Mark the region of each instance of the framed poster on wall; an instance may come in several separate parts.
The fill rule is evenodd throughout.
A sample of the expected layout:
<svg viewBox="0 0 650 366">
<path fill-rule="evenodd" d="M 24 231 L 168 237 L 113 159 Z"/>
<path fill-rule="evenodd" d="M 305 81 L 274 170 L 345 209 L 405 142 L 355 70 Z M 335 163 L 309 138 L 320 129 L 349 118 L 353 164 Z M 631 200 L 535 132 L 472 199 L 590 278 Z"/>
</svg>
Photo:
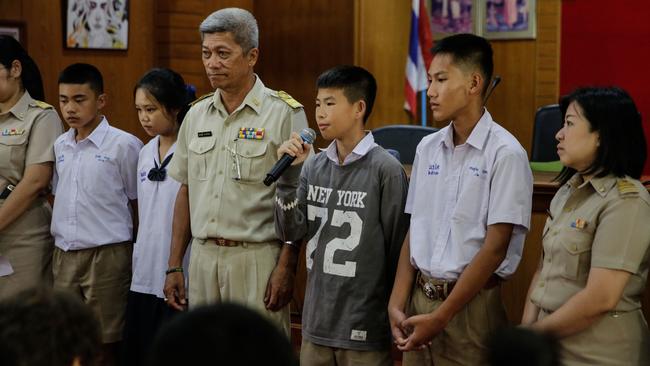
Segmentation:
<svg viewBox="0 0 650 366">
<path fill-rule="evenodd" d="M 481 1 L 473 0 L 430 0 L 430 7 L 432 30 L 434 40 L 440 39 L 452 34 L 463 33 L 471 33 L 475 34 L 479 31 L 478 22 L 478 8 Z"/>
<path fill-rule="evenodd" d="M 70 49 L 92 49 L 115 50 L 128 50 L 129 16 L 128 0 L 62 0 L 64 47 Z"/>
<path fill-rule="evenodd" d="M 536 38 L 536 0 L 487 0 L 481 2 L 480 17 L 481 34 L 488 39 L 532 39 Z"/>
<path fill-rule="evenodd" d="M 23 48 L 27 49 L 27 39 L 26 32 L 25 23 L 20 21 L 4 20 L 0 20 L 0 35 L 7 35 L 12 37 L 19 41 L 23 47 Z"/>
</svg>

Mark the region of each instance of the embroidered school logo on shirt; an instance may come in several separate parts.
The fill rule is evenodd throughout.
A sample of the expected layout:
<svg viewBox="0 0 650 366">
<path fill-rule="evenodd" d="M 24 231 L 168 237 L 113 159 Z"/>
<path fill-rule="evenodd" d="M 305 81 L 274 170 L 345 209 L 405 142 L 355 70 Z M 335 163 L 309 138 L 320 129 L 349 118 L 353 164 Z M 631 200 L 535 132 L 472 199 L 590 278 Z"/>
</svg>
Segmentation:
<svg viewBox="0 0 650 366">
<path fill-rule="evenodd" d="M 262 140 L 264 136 L 265 130 L 264 128 L 263 128 L 241 127 L 239 131 L 238 137 L 239 139 L 243 139 Z"/>
<path fill-rule="evenodd" d="M 11 129 L 4 129 L 2 132 L 2 136 L 17 136 L 22 135 L 25 133 L 25 129 L 19 128 L 13 128 Z"/>
<path fill-rule="evenodd" d="M 427 174 L 428 176 L 435 175 L 439 175 L 439 172 L 440 168 L 439 164 L 433 164 L 428 166 Z"/>
<path fill-rule="evenodd" d="M 145 171 L 140 171 L 139 177 L 140 181 L 140 182 L 144 182 L 147 178 L 148 173 Z"/>
<path fill-rule="evenodd" d="M 65 155 L 61 154 L 63 155 L 58 156 L 57 160 L 57 164 L 63 163 L 65 159 Z"/>
<path fill-rule="evenodd" d="M 471 166 L 467 168 L 469 169 L 469 170 L 473 176 L 478 176 L 476 177 L 483 175 L 484 177 L 487 173 L 487 170 L 478 168 L 478 167 Z"/>
</svg>

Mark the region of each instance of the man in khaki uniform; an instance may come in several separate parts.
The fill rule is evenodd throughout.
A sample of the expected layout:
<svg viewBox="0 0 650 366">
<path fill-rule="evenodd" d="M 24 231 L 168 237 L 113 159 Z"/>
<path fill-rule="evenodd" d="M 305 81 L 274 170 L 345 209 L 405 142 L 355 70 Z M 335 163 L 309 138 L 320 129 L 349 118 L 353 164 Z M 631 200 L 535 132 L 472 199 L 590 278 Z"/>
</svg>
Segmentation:
<svg viewBox="0 0 650 366">
<path fill-rule="evenodd" d="M 206 18 L 200 26 L 202 37 L 202 56 L 207 75 L 216 91 L 197 100 L 189 111 L 179 132 L 176 150 L 168 173 L 182 184 L 176 200 L 169 268 L 164 293 L 171 306 L 181 308 L 186 304 L 181 263 L 191 234 L 192 242 L 189 270 L 189 300 L 193 306 L 220 301 L 235 301 L 259 310 L 275 321 L 289 336 L 289 314 L 286 304 L 290 301 L 297 249 L 280 242 L 274 232 L 273 201 L 275 187 L 267 187 L 261 182 L 277 160 L 276 152 L 281 143 L 289 138 L 292 131 L 299 131 L 307 126 L 306 116 L 301 105 L 284 92 L 277 92 L 266 88 L 253 69 L 258 57 L 258 32 L 256 20 L 250 13 L 241 9 L 230 8 L 217 11 Z"/>
<path fill-rule="evenodd" d="M 3 264 L 0 269 L 0 299 L 10 297 L 20 290 L 39 285 L 52 286 L 51 264 L 52 260 L 53 240 L 50 234 L 51 208 L 42 193 L 48 186 L 52 175 L 54 158 L 53 143 L 63 131 L 61 120 L 52 106 L 41 101 L 33 99 L 29 89 L 36 95 L 43 95 L 43 89 L 40 77 L 33 61 L 13 38 L 0 35 L 0 88 L 4 92 L 0 97 L 0 260 Z M 24 80 L 33 81 L 26 84 Z"/>
</svg>

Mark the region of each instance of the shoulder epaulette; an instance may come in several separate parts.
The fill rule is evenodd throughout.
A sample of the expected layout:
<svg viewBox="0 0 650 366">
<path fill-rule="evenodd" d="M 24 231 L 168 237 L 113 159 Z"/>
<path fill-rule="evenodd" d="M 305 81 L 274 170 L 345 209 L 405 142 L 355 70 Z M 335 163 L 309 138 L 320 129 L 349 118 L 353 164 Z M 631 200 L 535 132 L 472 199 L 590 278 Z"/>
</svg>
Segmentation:
<svg viewBox="0 0 650 366">
<path fill-rule="evenodd" d="M 189 104 L 192 106 L 197 103 L 201 101 L 214 95 L 214 92 L 213 92 L 206 94 L 198 98 Z"/>
<path fill-rule="evenodd" d="M 42 101 L 37 100 L 33 100 L 31 104 L 30 102 L 30 105 L 33 106 L 43 109 L 53 109 L 55 108 L 51 105 Z"/>
<path fill-rule="evenodd" d="M 635 196 L 639 195 L 639 188 L 632 182 L 624 178 L 619 178 L 621 179 L 617 179 L 617 188 L 619 192 L 619 193 L 622 197 Z"/>
<path fill-rule="evenodd" d="M 303 107 L 303 105 L 296 100 L 290 95 L 284 91 L 279 90 L 281 91 L 277 91 L 277 97 L 284 101 L 286 103 L 292 108 L 294 109 Z"/>
</svg>

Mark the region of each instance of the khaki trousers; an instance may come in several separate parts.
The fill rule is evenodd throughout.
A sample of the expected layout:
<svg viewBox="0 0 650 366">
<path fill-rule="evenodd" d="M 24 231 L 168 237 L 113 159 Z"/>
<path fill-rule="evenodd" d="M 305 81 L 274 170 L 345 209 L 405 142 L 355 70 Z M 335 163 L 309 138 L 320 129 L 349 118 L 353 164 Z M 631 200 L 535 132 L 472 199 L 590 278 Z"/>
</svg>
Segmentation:
<svg viewBox="0 0 650 366">
<path fill-rule="evenodd" d="M 220 302 L 233 302 L 241 304 L 257 311 L 277 325 L 286 336 L 290 338 L 290 318 L 288 305 L 275 313 L 266 309 L 263 301 L 268 281 L 271 273 L 275 267 L 282 247 L 278 242 L 266 243 L 254 243 L 231 247 L 219 246 L 210 241 L 193 238 L 192 243 L 189 268 L 189 280 L 188 299 L 191 308 L 198 306 Z"/>
<path fill-rule="evenodd" d="M 10 297 L 23 290 L 37 286 L 52 287 L 52 274 L 51 267 L 54 242 L 50 234 L 50 227 L 52 212 L 50 205 L 44 199 L 37 199 L 35 203 L 15 221 L 0 233 L 0 254 L 10 262 L 14 272 L 7 276 L 0 277 L 0 300 Z"/>
<path fill-rule="evenodd" d="M 127 298 L 131 282 L 132 266 L 132 246 L 131 242 L 126 242 L 73 251 L 64 251 L 55 247 L 53 259 L 54 289 L 66 291 L 78 297 L 92 308 L 100 321 L 103 343 L 113 343 L 121 340 L 124 326 Z"/>
<path fill-rule="evenodd" d="M 303 338 L 300 353 L 300 366 L 355 366 L 359 365 L 376 366 L 390 366 L 394 365 L 389 349 L 382 351 L 360 351 L 323 346 L 315 344 Z"/>
<path fill-rule="evenodd" d="M 403 353 L 403 366 L 411 366 L 432 365 L 438 366 L 457 365 L 487 365 L 487 354 L 486 337 L 497 329 L 507 324 L 506 315 L 500 297 L 500 285 L 490 289 L 483 289 L 460 311 L 454 316 L 445 329 L 432 340 L 432 345 L 423 350 L 407 352 Z M 430 313 L 441 305 L 443 301 L 433 301 L 427 298 L 421 289 L 415 285 L 412 292 L 408 315 Z"/>
</svg>

